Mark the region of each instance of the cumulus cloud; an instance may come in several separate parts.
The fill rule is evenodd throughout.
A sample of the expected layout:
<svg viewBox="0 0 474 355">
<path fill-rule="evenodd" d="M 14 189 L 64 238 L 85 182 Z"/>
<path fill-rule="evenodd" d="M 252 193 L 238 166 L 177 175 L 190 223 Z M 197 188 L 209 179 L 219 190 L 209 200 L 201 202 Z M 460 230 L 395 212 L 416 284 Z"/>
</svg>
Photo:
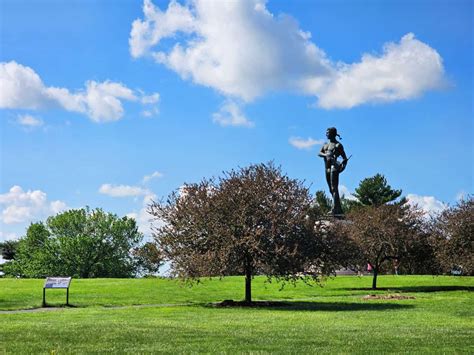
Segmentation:
<svg viewBox="0 0 474 355">
<path fill-rule="evenodd" d="M 144 20 L 138 19 L 133 22 L 130 37 L 130 53 L 135 57 L 147 55 L 152 57 L 158 62 L 177 72 L 184 79 L 190 79 L 196 83 L 216 89 L 226 95 L 250 101 L 268 91 L 299 87 L 301 79 L 311 75 L 325 75 L 331 70 L 324 53 L 309 40 L 310 35 L 301 31 L 293 18 L 284 15 L 275 17 L 266 9 L 264 1 L 257 0 L 229 1 L 193 1 L 184 6 L 172 0 L 166 11 L 162 11 L 149 0 L 145 0 L 143 8 L 144 12 Z M 156 47 L 163 38 L 175 38 L 175 45 L 168 51 Z M 185 43 L 177 42 L 181 35 L 185 35 L 186 39 Z"/>
<path fill-rule="evenodd" d="M 292 137 L 289 139 L 289 143 L 293 146 L 298 149 L 302 149 L 309 150 L 314 146 L 316 145 L 320 145 L 324 143 L 324 140 L 316 140 L 310 137 L 306 139 L 299 137 Z"/>
<path fill-rule="evenodd" d="M 37 117 L 28 114 L 24 114 L 22 115 L 18 115 L 16 121 L 18 124 L 27 128 L 36 128 L 41 126 L 44 124 L 43 120 Z"/>
<path fill-rule="evenodd" d="M 334 77 L 319 89 L 315 87 L 314 91 L 319 98 L 318 105 L 324 108 L 350 108 L 368 102 L 388 102 L 419 97 L 425 91 L 442 87 L 444 82 L 444 71 L 441 57 L 433 48 L 415 38 L 414 34 L 410 33 L 402 37 L 400 43 L 391 43 L 385 44 L 383 54 L 379 56 L 364 54 L 361 61 L 350 65 L 344 64 L 340 65 Z M 310 93 L 312 88 L 308 87 Z"/>
<path fill-rule="evenodd" d="M 11 61 L 0 63 L 0 87 L 0 108 L 9 109 L 27 109 L 34 110 L 52 108 L 59 108 L 87 115 L 93 122 L 106 122 L 119 120 L 124 114 L 123 101 L 139 102 L 146 104 L 155 104 L 159 98 L 159 94 L 146 95 L 139 91 L 134 91 L 121 83 L 109 81 L 97 82 L 92 80 L 85 82 L 85 89 L 79 90 L 74 93 L 65 88 L 55 87 L 49 87 L 44 84 L 40 77 L 32 68 Z"/>
<path fill-rule="evenodd" d="M 254 122 L 250 121 L 241 111 L 240 107 L 236 103 L 231 101 L 226 101 L 221 107 L 219 111 L 213 114 L 213 122 L 214 122 L 222 126 L 236 126 L 247 127 L 249 128 L 254 127 Z"/>
<path fill-rule="evenodd" d="M 425 212 L 426 214 L 431 215 L 436 214 L 441 212 L 448 207 L 446 204 L 438 200 L 432 196 L 422 196 L 414 194 L 408 194 L 406 197 L 409 204 L 417 206 Z"/>
<path fill-rule="evenodd" d="M 32 190 L 24 191 L 20 186 L 15 185 L 6 193 L 0 195 L 0 205 L 2 209 L 0 220 L 6 224 L 12 224 L 29 222 L 42 219 L 49 215 L 56 214 L 68 208 L 65 202 L 59 200 L 49 201 L 46 193 L 40 190 L 30 191 Z"/>
<path fill-rule="evenodd" d="M 144 184 L 149 182 L 150 180 L 163 177 L 163 174 L 160 172 L 156 171 L 149 175 L 145 175 L 142 180 L 143 185 Z"/>
<path fill-rule="evenodd" d="M 148 207 L 152 202 L 152 201 L 156 199 L 156 195 L 152 192 L 148 192 L 144 197 L 140 211 L 135 211 L 128 214 L 127 213 L 127 217 L 134 218 L 137 222 L 138 228 L 141 233 L 148 237 L 152 236 L 151 222 L 154 221 L 152 217 L 148 212 Z"/>
<path fill-rule="evenodd" d="M 265 0 L 219 1 L 191 0 L 183 5 L 173 0 L 164 12 L 149 0 L 145 0 L 143 6 L 143 18 L 133 21 L 129 42 L 131 55 L 136 58 L 146 56 L 176 72 L 184 79 L 216 90 L 229 98 L 236 98 L 249 102 L 271 91 L 289 91 L 317 97 L 319 107 L 327 109 L 352 107 L 371 102 L 387 102 L 414 98 L 429 90 L 441 87 L 444 81 L 444 71 L 441 57 L 435 49 L 417 39 L 410 33 L 402 37 L 400 43 L 386 43 L 380 55 L 364 54 L 359 62 L 346 64 L 329 60 L 325 52 L 312 41 L 311 34 L 302 30 L 295 19 L 288 15 L 274 15 L 267 9 Z M 172 46 L 163 45 L 162 39 L 171 39 Z"/>
<path fill-rule="evenodd" d="M 126 197 L 146 195 L 150 192 L 148 190 L 138 186 L 120 185 L 106 184 L 102 184 L 99 189 L 99 193 L 107 195 L 113 197 Z"/>
</svg>

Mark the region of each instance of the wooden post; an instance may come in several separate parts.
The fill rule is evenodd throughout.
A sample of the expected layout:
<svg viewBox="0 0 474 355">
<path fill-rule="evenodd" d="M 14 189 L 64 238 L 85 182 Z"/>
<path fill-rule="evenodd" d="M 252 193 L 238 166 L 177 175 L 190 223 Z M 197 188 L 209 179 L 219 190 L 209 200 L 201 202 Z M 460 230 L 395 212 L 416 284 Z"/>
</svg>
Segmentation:
<svg viewBox="0 0 474 355">
<path fill-rule="evenodd" d="M 46 307 L 46 301 L 45 296 L 46 292 L 46 288 L 43 288 L 43 298 L 42 307 Z"/>
<path fill-rule="evenodd" d="M 67 288 L 66 304 L 68 307 L 69 305 L 69 288 Z"/>
</svg>

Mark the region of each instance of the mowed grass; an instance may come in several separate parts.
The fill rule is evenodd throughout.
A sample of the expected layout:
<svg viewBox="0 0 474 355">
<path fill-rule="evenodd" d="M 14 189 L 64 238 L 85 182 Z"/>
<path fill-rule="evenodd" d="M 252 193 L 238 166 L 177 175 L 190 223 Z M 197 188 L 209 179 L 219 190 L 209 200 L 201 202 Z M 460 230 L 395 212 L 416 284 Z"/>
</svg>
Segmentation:
<svg viewBox="0 0 474 355">
<path fill-rule="evenodd" d="M 380 291 L 370 291 L 371 277 L 339 277 L 325 281 L 325 287 L 310 287 L 302 283 L 296 286 L 288 285 L 280 291 L 280 285 L 265 283 L 265 278 L 257 277 L 253 283 L 254 300 L 280 300 L 288 303 L 285 307 L 256 309 L 211 307 L 207 303 L 229 299 L 242 300 L 244 283 L 243 277 L 229 277 L 222 280 L 214 279 L 189 287 L 173 280 L 151 279 L 110 279 L 72 280 L 70 293 L 71 308 L 50 308 L 32 312 L 0 313 L 0 353 L 101 353 L 106 352 L 129 353 L 183 352 L 230 353 L 372 353 L 387 352 L 474 353 L 474 278 L 464 277 L 399 276 L 382 276 L 379 281 Z M 43 280 L 0 279 L 0 309 L 10 311 L 39 307 L 41 303 Z M 399 294 L 416 298 L 400 300 L 363 300 L 363 295 L 374 294 Z M 48 303 L 58 306 L 65 302 L 65 290 L 47 290 Z"/>
</svg>

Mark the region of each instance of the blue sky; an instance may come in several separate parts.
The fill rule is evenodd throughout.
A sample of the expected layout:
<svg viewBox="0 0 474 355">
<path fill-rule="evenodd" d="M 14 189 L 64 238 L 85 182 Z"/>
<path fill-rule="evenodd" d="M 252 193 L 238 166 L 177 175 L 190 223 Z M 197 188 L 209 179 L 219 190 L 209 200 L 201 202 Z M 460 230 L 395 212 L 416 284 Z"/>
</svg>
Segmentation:
<svg viewBox="0 0 474 355">
<path fill-rule="evenodd" d="M 213 0 L 180 2 L 154 1 L 39 1 L 5 0 L 0 3 L 1 20 L 0 45 L 0 169 L 0 240 L 22 236 L 28 224 L 67 208 L 90 206 L 137 218 L 143 231 L 148 234 L 147 219 L 144 208 L 150 199 L 160 199 L 187 182 L 195 182 L 239 166 L 274 160 L 289 176 L 305 180 L 312 192 L 326 188 L 321 158 L 316 157 L 328 126 L 337 126 L 348 155 L 354 155 L 341 178 L 343 192 L 350 193 L 363 178 L 382 172 L 391 184 L 428 211 L 436 211 L 473 191 L 473 6 L 471 1 L 271 1 L 247 0 L 238 2 Z"/>
</svg>

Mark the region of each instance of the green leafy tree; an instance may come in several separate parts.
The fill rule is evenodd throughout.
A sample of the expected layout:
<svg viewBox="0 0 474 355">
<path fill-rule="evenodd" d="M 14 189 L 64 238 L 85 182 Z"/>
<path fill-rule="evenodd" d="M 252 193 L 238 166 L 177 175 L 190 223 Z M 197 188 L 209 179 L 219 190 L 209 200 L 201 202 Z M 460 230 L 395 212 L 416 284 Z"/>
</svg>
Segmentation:
<svg viewBox="0 0 474 355">
<path fill-rule="evenodd" d="M 15 260 L 4 268 L 5 274 L 27 277 L 43 277 L 49 275 L 78 277 L 82 278 L 101 277 L 133 277 L 137 271 L 137 261 L 130 252 L 133 248 L 138 246 L 143 237 L 137 228 L 135 220 L 127 217 L 120 218 L 114 214 L 106 213 L 100 209 L 91 210 L 85 207 L 84 209 L 70 210 L 47 219 L 46 223 L 35 223 L 30 225 L 24 238 L 20 239 L 17 254 Z"/>
<path fill-rule="evenodd" d="M 194 279 L 204 276 L 223 276 L 239 274 L 245 275 L 245 302 L 251 303 L 251 282 L 254 275 L 261 274 L 281 280 L 292 281 L 305 277 L 302 273 L 306 270 L 316 254 L 317 243 L 314 238 L 308 238 L 306 218 L 311 201 L 308 190 L 301 183 L 282 174 L 281 169 L 271 163 L 254 165 L 225 173 L 223 177 L 217 180 L 204 180 L 199 183 L 186 185 L 181 191 L 171 194 L 165 202 L 153 203 L 150 208 L 150 212 L 162 225 L 156 229 L 155 238 L 167 258 L 171 261 L 174 272 L 180 277 L 187 279 Z M 318 280 L 317 266 L 314 272 L 307 272 L 306 276 Z"/>
<path fill-rule="evenodd" d="M 341 206 L 344 213 L 345 214 L 347 215 L 348 214 L 353 210 L 361 206 L 361 204 L 356 200 L 352 198 L 352 199 L 347 198 L 344 196 L 342 196 L 341 199 Z"/>
<path fill-rule="evenodd" d="M 317 208 L 318 209 L 318 213 L 324 215 L 324 214 L 328 214 L 332 209 L 332 202 L 331 198 L 328 197 L 324 191 L 320 190 L 317 190 L 315 194 L 315 203 L 313 204 L 313 208 Z"/>
<path fill-rule="evenodd" d="M 0 252 L 4 260 L 12 260 L 15 258 L 17 251 L 19 242 L 16 240 L 6 240 L 8 241 L 1 242 L 0 245 Z"/>
<path fill-rule="evenodd" d="M 2 257 L 5 261 L 4 263 L 0 264 L 0 272 L 4 272 L 5 265 L 6 266 L 8 270 L 8 264 L 11 264 L 15 258 L 18 250 L 18 246 L 19 242 L 16 240 L 6 240 L 8 241 L 0 242 L 0 253 Z"/>
<path fill-rule="evenodd" d="M 375 176 L 363 179 L 355 190 L 354 196 L 355 196 L 360 204 L 366 206 L 378 206 L 394 201 L 402 195 L 402 191 L 393 189 L 387 182 L 386 178 L 380 174 L 376 174 Z"/>
<path fill-rule="evenodd" d="M 48 273 L 54 263 L 52 260 L 56 254 L 53 241 L 49 239 L 50 235 L 49 232 L 43 223 L 39 222 L 40 223 L 33 223 L 28 227 L 26 235 L 18 241 L 18 248 L 14 260 L 4 265 L 3 270 L 7 276 L 41 277 Z"/>
<path fill-rule="evenodd" d="M 314 202 L 311 207 L 315 211 L 313 212 L 323 216 L 328 214 L 332 210 L 333 206 L 333 202 L 331 198 L 327 196 L 325 192 L 321 190 L 315 192 Z M 349 213 L 352 209 L 360 205 L 356 200 L 346 198 L 344 195 L 340 198 L 341 202 L 341 206 L 344 213 L 345 214 Z"/>
</svg>

